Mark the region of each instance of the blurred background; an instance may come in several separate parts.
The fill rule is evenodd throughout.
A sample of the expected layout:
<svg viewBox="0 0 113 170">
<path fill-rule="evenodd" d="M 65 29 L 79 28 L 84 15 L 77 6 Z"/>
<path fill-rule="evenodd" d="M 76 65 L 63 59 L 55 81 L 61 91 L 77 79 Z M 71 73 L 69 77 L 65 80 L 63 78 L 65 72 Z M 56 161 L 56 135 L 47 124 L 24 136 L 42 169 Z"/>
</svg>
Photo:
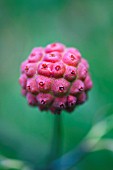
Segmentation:
<svg viewBox="0 0 113 170">
<path fill-rule="evenodd" d="M 39 111 L 37 108 L 32 108 L 28 106 L 25 98 L 20 95 L 20 87 L 18 83 L 18 79 L 20 74 L 20 65 L 22 61 L 26 59 L 33 47 L 40 46 L 45 46 L 49 43 L 57 42 L 61 42 L 68 46 L 73 46 L 79 49 L 83 56 L 85 58 L 89 61 L 90 67 L 90 71 L 93 81 L 94 86 L 89 95 L 89 100 L 83 105 L 77 108 L 71 115 L 65 112 L 62 115 L 62 151 L 61 155 L 71 150 L 77 146 L 84 137 L 95 122 L 107 114 L 113 114 L 113 0 L 59 0 L 0 0 L 0 49 L 0 87 L 0 136 L 0 155 L 13 159 L 17 159 L 27 161 L 31 164 L 38 166 L 42 166 L 46 160 L 50 151 L 53 129 L 54 119 L 54 115 L 44 112 Z M 100 151 L 91 153 L 77 164 L 76 168 L 79 170 L 113 170 L 113 152 L 105 150 Z M 113 136 L 113 129 L 105 135 L 112 140 Z M 75 170 L 74 166 L 71 170 Z"/>
</svg>

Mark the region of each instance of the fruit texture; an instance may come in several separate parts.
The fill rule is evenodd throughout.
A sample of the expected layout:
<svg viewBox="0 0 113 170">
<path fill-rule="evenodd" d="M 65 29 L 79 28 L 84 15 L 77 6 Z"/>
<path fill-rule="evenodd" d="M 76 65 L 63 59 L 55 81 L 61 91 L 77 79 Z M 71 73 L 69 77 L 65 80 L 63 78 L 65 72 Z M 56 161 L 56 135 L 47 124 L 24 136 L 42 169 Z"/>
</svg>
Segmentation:
<svg viewBox="0 0 113 170">
<path fill-rule="evenodd" d="M 22 95 L 26 96 L 29 105 L 33 106 L 37 106 L 41 111 L 44 110 L 49 110 L 53 113 L 56 114 L 60 114 L 62 110 L 66 110 L 68 112 L 72 112 L 75 108 L 77 106 L 83 103 L 87 100 L 87 93 L 92 87 L 92 81 L 91 79 L 88 71 L 89 67 L 88 62 L 83 58 L 82 57 L 80 52 L 75 48 L 68 48 L 62 44 L 60 43 L 54 43 L 48 45 L 44 48 L 40 47 L 37 47 L 33 49 L 28 57 L 28 59 L 24 61 L 21 65 L 21 74 L 19 80 L 20 86 L 21 84 L 21 89 Z"/>
</svg>

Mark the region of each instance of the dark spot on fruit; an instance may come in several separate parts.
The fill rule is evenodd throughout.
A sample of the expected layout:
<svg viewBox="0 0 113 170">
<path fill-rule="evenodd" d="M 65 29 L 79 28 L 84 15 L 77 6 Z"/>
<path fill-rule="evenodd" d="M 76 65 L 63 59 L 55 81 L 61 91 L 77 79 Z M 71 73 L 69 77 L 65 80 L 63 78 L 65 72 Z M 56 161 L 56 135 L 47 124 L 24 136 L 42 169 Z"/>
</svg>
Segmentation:
<svg viewBox="0 0 113 170">
<path fill-rule="evenodd" d="M 71 55 L 70 57 L 72 61 L 76 59 L 75 58 L 74 55 Z"/>
<path fill-rule="evenodd" d="M 64 104 L 60 104 L 60 108 L 63 109 L 64 108 Z"/>
<path fill-rule="evenodd" d="M 83 89 L 82 85 L 79 89 L 79 91 L 82 91 Z"/>
<path fill-rule="evenodd" d="M 51 58 L 52 57 L 56 56 L 54 54 L 50 54 Z"/>
<path fill-rule="evenodd" d="M 40 87 L 41 86 L 44 86 L 44 83 L 43 82 L 39 82 Z"/>
<path fill-rule="evenodd" d="M 73 106 L 75 104 L 72 102 L 70 102 L 70 106 Z"/>
<path fill-rule="evenodd" d="M 26 66 L 25 69 L 27 72 L 29 70 L 28 66 Z"/>
<path fill-rule="evenodd" d="M 41 104 L 45 104 L 45 101 L 43 100 L 41 100 Z"/>
<path fill-rule="evenodd" d="M 88 72 L 86 68 L 84 71 L 86 75 L 87 71 Z"/>
<path fill-rule="evenodd" d="M 47 68 L 47 64 L 42 64 L 43 69 L 44 68 Z"/>
<path fill-rule="evenodd" d="M 62 86 L 63 87 L 59 87 L 60 92 L 61 91 L 64 91 L 64 87 Z"/>
<path fill-rule="evenodd" d="M 72 73 L 70 74 L 75 75 L 75 71 L 74 70 L 70 72 Z"/>
<path fill-rule="evenodd" d="M 58 72 L 61 68 L 58 64 L 55 68 Z"/>
<path fill-rule="evenodd" d="M 30 86 L 27 86 L 27 89 L 30 90 L 31 89 Z"/>
</svg>

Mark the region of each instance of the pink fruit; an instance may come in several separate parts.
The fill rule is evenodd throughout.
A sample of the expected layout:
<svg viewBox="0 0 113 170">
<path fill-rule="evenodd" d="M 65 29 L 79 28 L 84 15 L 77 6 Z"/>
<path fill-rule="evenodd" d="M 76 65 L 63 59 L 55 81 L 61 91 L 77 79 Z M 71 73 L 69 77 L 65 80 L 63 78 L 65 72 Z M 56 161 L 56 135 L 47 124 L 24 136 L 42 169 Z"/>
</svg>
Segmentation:
<svg viewBox="0 0 113 170">
<path fill-rule="evenodd" d="M 24 71 L 28 77 L 33 77 L 36 73 L 37 70 L 36 69 L 37 67 L 35 63 L 27 63 L 25 66 Z"/>
<path fill-rule="evenodd" d="M 52 63 L 43 61 L 41 62 L 40 62 L 37 68 L 37 70 L 38 74 L 50 77 L 52 72 L 52 65 L 53 67 Z"/>
<path fill-rule="evenodd" d="M 53 103 L 52 107 L 53 107 L 57 110 L 62 110 L 66 108 L 66 103 L 67 105 L 66 101 L 67 103 L 67 97 L 65 96 L 63 97 L 56 97 Z"/>
<path fill-rule="evenodd" d="M 51 75 L 56 78 L 63 77 L 65 70 L 65 65 L 61 62 L 57 62 L 53 64 L 52 72 Z"/>
<path fill-rule="evenodd" d="M 56 114 L 60 114 L 62 110 L 67 110 L 65 111 L 71 112 L 79 105 L 83 103 L 87 100 L 87 95 L 88 91 L 92 88 L 92 81 L 88 71 L 89 67 L 89 65 L 87 61 L 83 58 L 82 57 L 80 52 L 75 48 L 68 48 L 63 45 L 64 44 L 58 43 L 48 44 L 45 48 L 39 47 L 37 47 L 33 49 L 28 57 L 28 59 L 24 61 L 21 65 L 21 75 L 19 79 L 19 82 L 21 86 L 21 92 L 27 99 L 29 105 L 33 106 L 37 106 L 41 111 L 45 110 L 49 110 L 53 113 Z"/>
<path fill-rule="evenodd" d="M 44 108 L 48 107 L 52 102 L 54 98 L 53 95 L 52 95 L 48 93 L 39 93 L 36 97 L 37 100 L 39 105 Z"/>
<path fill-rule="evenodd" d="M 53 92 L 55 96 L 65 96 L 66 94 L 67 93 L 68 93 L 70 87 L 70 83 L 66 80 L 63 78 L 59 78 L 61 79 L 55 79 L 52 84 L 52 92 Z"/>
<path fill-rule="evenodd" d="M 28 60 L 26 60 L 22 62 L 20 67 L 21 73 L 24 73 L 25 71 L 25 67 L 28 62 Z"/>
<path fill-rule="evenodd" d="M 60 61 L 60 60 L 62 56 L 60 53 L 56 52 L 53 52 L 45 54 L 43 61 L 44 60 L 45 61 L 54 63 Z"/>
<path fill-rule="evenodd" d="M 63 44 L 59 43 L 52 43 L 54 44 L 50 44 L 46 46 L 45 51 L 47 53 L 54 52 L 52 51 L 63 52 L 65 48 L 65 46 Z"/>
<path fill-rule="evenodd" d="M 40 76 L 40 75 L 36 77 L 36 81 L 37 87 L 40 93 L 41 92 L 50 92 L 51 88 L 52 79 L 45 76 Z"/>
<path fill-rule="evenodd" d="M 37 106 L 38 104 L 36 98 L 36 96 L 30 93 L 27 93 L 26 97 L 29 105 L 33 106 Z"/>
<path fill-rule="evenodd" d="M 37 94 L 38 92 L 38 88 L 35 78 L 29 78 L 26 85 L 26 90 L 31 93 L 33 94 Z"/>
<path fill-rule="evenodd" d="M 77 101 L 77 97 L 70 95 L 68 96 L 67 97 L 67 104 L 68 108 L 71 108 L 75 106 Z"/>
<path fill-rule="evenodd" d="M 68 64 L 66 65 L 77 66 L 80 61 L 81 57 L 80 52 L 79 54 L 78 50 L 75 49 L 75 51 L 73 48 L 69 48 L 65 54 L 64 55 L 62 59 L 64 63 Z"/>
<path fill-rule="evenodd" d="M 28 58 L 28 62 L 30 62 L 31 63 L 40 61 L 43 55 L 43 48 L 39 47 L 38 48 L 34 48 Z"/>
<path fill-rule="evenodd" d="M 19 82 L 22 88 L 25 89 L 26 88 L 27 78 L 26 74 L 21 74 L 20 79 L 19 77 Z"/>
<path fill-rule="evenodd" d="M 77 104 L 81 104 L 85 102 L 87 98 L 87 94 L 84 92 L 83 92 L 79 94 L 77 100 Z"/>
<path fill-rule="evenodd" d="M 90 75 L 88 74 L 84 82 L 85 86 L 85 90 L 87 91 L 91 89 L 93 85 Z"/>
<path fill-rule="evenodd" d="M 82 63 L 81 62 L 78 66 L 77 70 L 77 74 L 79 79 L 84 80 L 86 78 L 88 70 L 86 66 Z"/>
<path fill-rule="evenodd" d="M 67 51 L 73 53 L 78 59 L 79 61 L 81 59 L 81 55 L 79 51 L 77 50 L 79 49 L 72 48 L 68 48 Z"/>
<path fill-rule="evenodd" d="M 72 85 L 70 89 L 70 94 L 74 95 L 75 96 L 79 93 L 83 92 L 84 90 L 84 83 L 80 80 L 79 79 L 75 80 L 72 84 Z"/>
<path fill-rule="evenodd" d="M 81 60 L 82 65 L 83 63 L 84 65 L 87 69 L 89 69 L 89 65 L 87 61 L 83 58 Z"/>
<path fill-rule="evenodd" d="M 75 79 L 77 75 L 77 73 L 76 69 L 77 71 L 76 67 L 71 66 L 67 66 L 66 69 L 65 73 L 64 74 L 64 78 L 69 81 L 71 81 L 75 80 Z"/>
</svg>

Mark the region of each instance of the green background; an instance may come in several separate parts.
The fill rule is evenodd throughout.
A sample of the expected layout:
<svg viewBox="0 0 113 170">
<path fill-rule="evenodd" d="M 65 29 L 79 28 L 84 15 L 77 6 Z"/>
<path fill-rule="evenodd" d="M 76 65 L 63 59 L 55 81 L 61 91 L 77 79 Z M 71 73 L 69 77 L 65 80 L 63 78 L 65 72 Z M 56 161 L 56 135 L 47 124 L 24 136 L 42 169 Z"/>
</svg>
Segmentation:
<svg viewBox="0 0 113 170">
<path fill-rule="evenodd" d="M 38 46 L 45 46 L 49 43 L 56 42 L 58 41 L 63 43 L 67 46 L 73 46 L 79 49 L 84 57 L 89 61 L 90 67 L 90 71 L 93 81 L 94 86 L 89 95 L 88 101 L 83 105 L 77 108 L 71 115 L 65 112 L 62 113 L 62 141 L 63 139 L 62 153 L 65 153 L 79 144 L 79 143 L 87 133 L 94 122 L 108 112 L 113 115 L 113 0 L 34 0 L 0 0 L 0 17 L 1 21 L 0 26 L 0 78 L 0 146 L 0 154 L 12 158 L 26 160 L 34 165 L 42 165 L 46 161 L 51 145 L 51 141 L 53 130 L 53 126 L 54 116 L 48 112 L 41 112 L 36 108 L 32 108 L 28 106 L 25 98 L 20 95 L 20 87 L 18 83 L 18 79 L 20 74 L 19 68 L 22 61 L 26 59 L 33 47 Z M 91 153 L 86 157 L 77 165 L 77 169 L 82 170 L 113 170 L 113 153 L 105 150 Z M 113 130 L 107 136 L 113 138 Z M 75 167 L 70 169 L 75 170 Z"/>
</svg>

